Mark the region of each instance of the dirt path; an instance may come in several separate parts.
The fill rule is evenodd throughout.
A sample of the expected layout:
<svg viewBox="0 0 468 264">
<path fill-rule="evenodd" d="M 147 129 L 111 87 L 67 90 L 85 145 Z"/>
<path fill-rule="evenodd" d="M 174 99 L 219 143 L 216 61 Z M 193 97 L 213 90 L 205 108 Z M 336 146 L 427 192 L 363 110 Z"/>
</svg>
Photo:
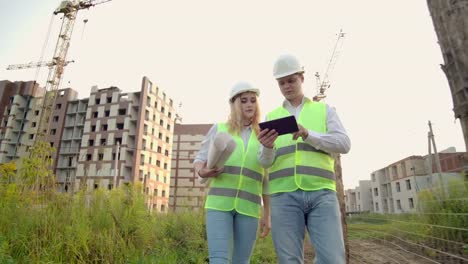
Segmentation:
<svg viewBox="0 0 468 264">
<path fill-rule="evenodd" d="M 424 259 L 424 258 L 403 250 L 396 246 L 388 245 L 384 245 L 367 240 L 349 240 L 350 256 L 350 260 L 349 264 L 375 264 L 379 263 L 386 264 L 434 264 L 434 262 Z M 314 255 L 313 250 L 309 245 L 305 245 L 305 264 L 313 264 L 313 257 Z"/>
<path fill-rule="evenodd" d="M 434 262 L 424 258 L 423 256 L 419 256 L 410 252 L 408 252 L 396 246 L 379 244 L 368 240 L 349 240 L 350 252 L 350 264 L 361 263 L 375 263 L 396 264 L 400 263 L 417 264 L 430 264 Z"/>
</svg>

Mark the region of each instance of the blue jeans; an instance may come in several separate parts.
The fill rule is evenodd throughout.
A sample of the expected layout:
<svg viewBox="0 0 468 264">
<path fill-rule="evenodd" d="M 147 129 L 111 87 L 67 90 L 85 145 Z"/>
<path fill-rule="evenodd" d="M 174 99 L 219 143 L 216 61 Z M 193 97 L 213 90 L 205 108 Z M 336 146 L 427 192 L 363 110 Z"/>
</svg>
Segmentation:
<svg viewBox="0 0 468 264">
<path fill-rule="evenodd" d="M 335 192 L 330 190 L 304 191 L 300 189 L 292 192 L 279 193 L 270 195 L 272 230 L 272 235 L 278 259 L 280 264 L 284 264 L 303 263 L 304 254 L 303 247 L 305 232 L 307 228 L 310 239 L 315 250 L 315 264 L 345 264 L 345 253 L 341 222 L 341 217 L 337 197 Z"/>
<path fill-rule="evenodd" d="M 259 220 L 256 218 L 240 214 L 235 211 L 223 211 L 207 209 L 206 216 L 206 228 L 208 244 L 209 258 L 209 264 L 225 264 L 229 263 L 238 264 L 248 264 L 253 251 L 253 247 L 255 243 L 256 239 L 258 223 Z"/>
</svg>

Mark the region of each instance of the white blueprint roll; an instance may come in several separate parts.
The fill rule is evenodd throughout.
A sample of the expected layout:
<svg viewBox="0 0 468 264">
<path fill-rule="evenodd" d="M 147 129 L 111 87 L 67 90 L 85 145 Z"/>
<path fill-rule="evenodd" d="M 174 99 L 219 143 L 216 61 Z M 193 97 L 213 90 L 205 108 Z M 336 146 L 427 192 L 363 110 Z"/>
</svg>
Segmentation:
<svg viewBox="0 0 468 264">
<path fill-rule="evenodd" d="M 236 148 L 236 144 L 232 137 L 228 133 L 224 132 L 218 132 L 215 136 L 209 148 L 207 160 L 207 168 L 211 169 L 215 168 L 219 168 L 223 166 L 227 160 Z M 209 178 L 202 178 L 199 183 L 206 183 Z"/>
</svg>

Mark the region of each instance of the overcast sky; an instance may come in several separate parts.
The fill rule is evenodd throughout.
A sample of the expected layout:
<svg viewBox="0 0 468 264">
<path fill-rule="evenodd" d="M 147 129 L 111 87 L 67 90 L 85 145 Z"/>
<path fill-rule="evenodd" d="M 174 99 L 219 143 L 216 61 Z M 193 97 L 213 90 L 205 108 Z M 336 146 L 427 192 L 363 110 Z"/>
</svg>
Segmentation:
<svg viewBox="0 0 468 264">
<path fill-rule="evenodd" d="M 293 53 L 300 59 L 306 70 L 304 89 L 306 96 L 312 97 L 316 92 L 315 72 L 324 73 L 340 28 L 346 33 L 336 64 L 330 78 L 332 86 L 327 92 L 326 103 L 335 107 L 352 141 L 351 153 L 342 156 L 345 188 L 354 188 L 360 180 L 370 179 L 370 173 L 411 155 L 426 155 L 428 151 L 428 120 L 432 120 L 438 151 L 454 145 L 458 151 L 465 151 L 460 122 L 454 119 L 453 105 L 447 81 L 439 66 L 443 61 L 425 0 L 403 0 L 309 1 L 241 0 L 233 1 L 211 0 L 186 1 L 132 0 L 114 0 L 79 12 L 67 59 L 76 61 L 66 68 L 62 87 L 71 87 L 79 92 L 80 98 L 88 97 L 92 85 L 97 85 L 101 88 L 116 86 L 127 92 L 139 91 L 143 75 L 147 76 L 179 105 L 178 111 L 185 124 L 222 122 L 227 118 L 229 108 L 227 102 L 230 87 L 238 80 L 248 81 L 261 88 L 260 100 L 263 116 L 282 102 L 282 96 L 272 75 L 272 63 L 281 53 Z M 50 60 L 57 37 L 61 20 L 51 12 L 61 3 L 56 0 L 0 0 L 0 78 L 14 81 L 35 79 L 36 70 L 6 71 L 6 65 L 39 61 L 50 24 L 51 32 L 43 60 Z M 42 69 L 36 77 L 41 84 L 45 84 L 47 69 Z"/>
</svg>

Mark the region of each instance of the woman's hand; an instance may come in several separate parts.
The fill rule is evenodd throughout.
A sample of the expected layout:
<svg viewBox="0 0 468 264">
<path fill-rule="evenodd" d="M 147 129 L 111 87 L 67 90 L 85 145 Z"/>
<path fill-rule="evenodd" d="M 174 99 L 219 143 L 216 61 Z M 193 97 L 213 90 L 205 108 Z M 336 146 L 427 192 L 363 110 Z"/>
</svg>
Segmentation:
<svg viewBox="0 0 468 264">
<path fill-rule="evenodd" d="M 198 171 L 198 175 L 203 178 L 209 178 L 216 177 L 223 172 L 224 168 L 225 167 L 209 169 L 205 166 Z"/>
<path fill-rule="evenodd" d="M 260 238 L 264 238 L 264 237 L 268 236 L 269 233 L 271 229 L 271 222 L 270 215 L 269 213 L 263 215 L 260 220 Z"/>
</svg>

